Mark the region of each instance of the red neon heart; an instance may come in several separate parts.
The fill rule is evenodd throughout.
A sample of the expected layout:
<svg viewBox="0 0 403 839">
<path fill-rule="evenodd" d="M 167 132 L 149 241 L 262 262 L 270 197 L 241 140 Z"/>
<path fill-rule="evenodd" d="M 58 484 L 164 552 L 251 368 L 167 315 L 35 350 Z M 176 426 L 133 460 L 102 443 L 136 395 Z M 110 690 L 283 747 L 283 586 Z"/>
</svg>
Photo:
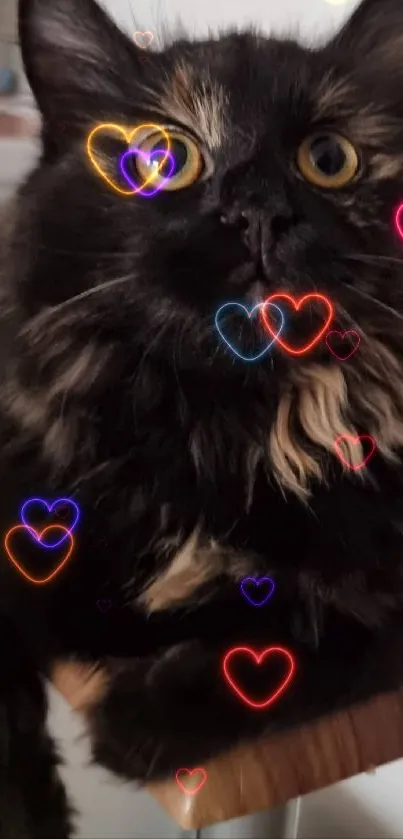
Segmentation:
<svg viewBox="0 0 403 839">
<path fill-rule="evenodd" d="M 276 338 L 276 342 L 287 352 L 293 355 L 301 355 L 307 352 L 314 347 L 325 333 L 333 317 L 333 307 L 328 298 L 323 295 L 316 293 L 310 293 L 303 296 L 299 300 L 295 300 L 293 296 L 285 293 L 277 293 L 266 299 L 261 310 L 263 322 L 266 328 L 272 336 Z M 309 343 L 299 349 L 295 349 L 289 346 L 278 334 L 278 328 L 273 330 L 268 321 L 266 311 L 266 306 L 270 303 L 279 299 L 285 299 L 291 304 L 297 312 L 309 300 L 319 300 L 326 306 L 328 313 L 326 320 L 323 326 Z"/>
<path fill-rule="evenodd" d="M 326 337 L 326 344 L 330 352 L 340 361 L 344 361 L 351 357 L 356 351 L 360 343 L 361 337 L 356 330 L 348 330 L 343 332 L 336 330 L 331 330 Z M 356 340 L 355 344 L 351 350 L 347 355 L 343 356 L 339 356 L 335 351 L 330 345 L 331 337 L 332 335 L 336 335 L 340 336 L 343 342 L 347 335 L 352 335 L 356 336 Z"/>
<path fill-rule="evenodd" d="M 223 672 L 230 686 L 247 705 L 256 709 L 261 709 L 266 708 L 276 700 L 285 689 L 289 683 L 293 675 L 295 668 L 295 663 L 293 657 L 289 651 L 284 648 L 275 646 L 264 649 L 261 653 L 257 653 L 252 649 L 248 647 L 237 647 L 233 648 L 227 652 L 223 660 Z M 258 702 L 250 699 L 240 687 L 236 683 L 234 678 L 229 671 L 229 662 L 235 656 L 239 656 L 240 654 L 252 657 L 258 666 L 269 656 L 275 654 L 279 654 L 286 658 L 289 666 L 288 671 L 283 681 L 277 689 L 265 700 Z"/>
<path fill-rule="evenodd" d="M 50 525 L 46 527 L 40 532 L 32 527 L 25 525 L 16 525 L 7 532 L 4 542 L 5 549 L 10 560 L 14 565 L 22 576 L 30 582 L 34 584 L 45 584 L 51 581 L 61 570 L 68 561 L 71 555 L 73 549 L 74 543 L 73 537 L 70 531 L 66 528 L 60 525 Z M 63 556 L 54 570 L 48 576 L 39 579 L 31 576 L 23 567 L 15 557 L 9 545 L 10 538 L 12 534 L 20 530 L 27 531 L 35 534 L 38 539 L 38 544 L 41 545 L 40 540 L 45 533 L 51 530 L 66 533 L 70 543 L 66 545 L 66 549 Z M 49 548 L 42 544 L 43 549 L 49 551 Z"/>
<path fill-rule="evenodd" d="M 361 435 L 354 437 L 351 435 L 340 435 L 334 443 L 334 447 L 339 458 L 347 467 L 355 471 L 361 469 L 373 455 L 376 449 L 376 441 L 369 435 Z M 343 440 L 350 440 L 355 446 L 364 440 L 370 440 L 372 449 L 358 465 L 354 466 L 348 461 L 345 458 L 339 446 L 339 442 Z"/>
<path fill-rule="evenodd" d="M 195 795 L 203 786 L 207 780 L 207 773 L 205 769 L 200 767 L 198 767 L 191 770 L 184 768 L 178 769 L 176 772 L 176 781 L 179 787 L 187 794 L 191 795 Z M 197 773 L 201 773 L 202 777 L 199 783 L 195 788 L 187 789 L 180 777 L 180 773 L 186 773 L 188 777 L 187 780 Z"/>
</svg>

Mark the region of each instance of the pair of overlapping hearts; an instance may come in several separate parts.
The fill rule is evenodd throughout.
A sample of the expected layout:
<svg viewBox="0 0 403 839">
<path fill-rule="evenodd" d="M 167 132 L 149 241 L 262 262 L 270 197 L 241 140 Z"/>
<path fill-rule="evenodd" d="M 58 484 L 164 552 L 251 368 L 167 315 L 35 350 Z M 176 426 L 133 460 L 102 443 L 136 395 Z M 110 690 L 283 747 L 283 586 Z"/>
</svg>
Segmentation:
<svg viewBox="0 0 403 839">
<path fill-rule="evenodd" d="M 170 149 L 170 136 L 163 126 L 152 123 L 141 124 L 131 130 L 117 123 L 102 123 L 90 131 L 87 140 L 87 155 L 97 174 L 117 193 L 124 196 L 140 195 L 144 197 L 151 197 L 161 190 L 171 177 L 175 166 L 175 161 Z M 125 144 L 128 148 L 118 159 L 118 171 L 124 186 L 122 186 L 115 172 L 110 172 L 98 144 L 108 136 L 114 136 Z M 163 148 L 154 149 L 149 153 L 144 152 L 135 144 L 145 132 L 153 132 L 160 138 Z M 145 179 L 138 178 L 134 181 L 129 169 L 130 159 L 139 159 L 149 167 L 150 174 Z M 159 178 L 159 174 L 167 162 L 169 171 L 163 177 Z"/>
<path fill-rule="evenodd" d="M 73 532 L 79 520 L 79 510 L 77 504 L 69 498 L 59 498 L 51 504 L 41 498 L 31 498 L 22 505 L 20 517 L 22 521 L 9 529 L 4 540 L 4 545 L 8 558 L 23 578 L 34 584 L 46 584 L 56 577 L 69 560 L 72 554 L 74 543 Z M 55 551 L 56 563 L 44 576 L 34 576 L 21 561 L 20 557 L 24 550 L 32 554 L 32 548 L 38 548 L 39 553 L 50 550 Z"/>
<path fill-rule="evenodd" d="M 294 356 L 302 356 L 314 348 L 324 336 L 329 350 L 338 360 L 344 361 L 351 357 L 358 348 L 360 341 L 360 336 L 356 330 L 349 330 L 342 332 L 335 330 L 328 332 L 329 327 L 334 315 L 333 306 L 327 297 L 318 293 L 308 293 L 297 299 L 287 293 L 276 293 L 250 308 L 239 302 L 231 301 L 220 306 L 215 315 L 215 326 L 220 336 L 232 353 L 244 361 L 256 361 L 264 357 L 276 343 L 284 351 Z M 312 304 L 320 308 L 323 314 L 323 322 L 315 327 L 303 345 L 296 347 L 281 337 L 285 326 L 284 307 L 292 310 L 295 317 Z M 269 335 L 259 351 L 244 353 L 240 347 L 236 345 L 228 330 L 228 317 L 236 314 L 245 317 L 250 321 L 260 317 L 264 330 Z M 341 343 L 346 344 L 346 352 L 340 349 Z M 279 320 L 277 326 L 273 321 L 273 315 Z"/>
</svg>

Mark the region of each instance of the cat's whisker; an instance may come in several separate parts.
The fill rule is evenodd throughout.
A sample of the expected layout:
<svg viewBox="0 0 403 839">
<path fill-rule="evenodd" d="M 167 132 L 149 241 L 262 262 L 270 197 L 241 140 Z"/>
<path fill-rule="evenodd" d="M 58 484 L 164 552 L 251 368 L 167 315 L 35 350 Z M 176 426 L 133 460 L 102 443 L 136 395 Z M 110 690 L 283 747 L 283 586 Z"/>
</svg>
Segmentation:
<svg viewBox="0 0 403 839">
<path fill-rule="evenodd" d="M 402 258 L 376 254 L 362 254 L 358 253 L 356 254 L 347 254 L 345 258 L 364 263 L 372 264 L 377 262 L 394 263 L 398 265 L 403 265 L 403 256 Z"/>
<path fill-rule="evenodd" d="M 353 286 L 348 283 L 344 283 L 345 286 L 358 295 L 369 302 L 383 309 L 397 318 L 403 321 L 403 315 L 396 310 L 392 307 L 378 300 L 371 295 Z"/>
<path fill-rule="evenodd" d="M 86 290 L 75 296 L 66 300 L 61 303 L 46 310 L 46 314 L 52 313 L 52 315 L 61 311 L 73 303 L 80 301 L 101 292 L 102 291 L 134 280 L 131 274 L 124 277 L 116 278 L 104 282 L 96 286 Z"/>
<path fill-rule="evenodd" d="M 140 359 L 135 371 L 135 375 L 132 380 L 131 385 L 133 390 L 135 389 L 135 385 L 138 379 L 145 361 L 151 351 L 160 340 L 163 335 L 168 331 L 171 325 L 170 323 L 163 323 L 158 330 L 156 335 L 152 341 L 147 345 L 145 350 Z"/>
</svg>

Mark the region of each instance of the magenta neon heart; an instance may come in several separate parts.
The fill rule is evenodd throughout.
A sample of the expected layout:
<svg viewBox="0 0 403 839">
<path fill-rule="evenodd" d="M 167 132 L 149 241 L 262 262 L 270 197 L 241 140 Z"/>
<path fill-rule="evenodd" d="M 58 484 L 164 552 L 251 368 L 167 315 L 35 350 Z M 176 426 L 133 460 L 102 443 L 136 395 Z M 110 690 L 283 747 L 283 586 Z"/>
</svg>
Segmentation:
<svg viewBox="0 0 403 839">
<path fill-rule="evenodd" d="M 175 159 L 171 153 L 162 149 L 156 149 L 149 153 L 145 153 L 136 147 L 132 147 L 121 156 L 120 164 L 121 174 L 135 193 L 143 195 L 145 197 L 151 197 L 161 190 L 169 180 L 175 167 Z M 134 183 L 127 171 L 126 164 L 127 157 L 135 155 L 141 157 L 146 164 L 150 165 L 153 159 L 156 155 L 163 156 L 164 159 L 169 158 L 170 164 L 170 170 L 168 175 L 150 192 L 143 192 L 143 186 Z M 152 186 L 151 182 L 146 185 L 148 186 Z"/>
<path fill-rule="evenodd" d="M 395 215 L 395 223 L 396 229 L 401 239 L 403 240 L 403 202 L 398 208 Z"/>
<path fill-rule="evenodd" d="M 247 577 L 242 580 L 241 585 L 241 592 L 247 599 L 251 604 L 258 607 L 264 605 L 270 598 L 274 592 L 275 588 L 275 584 L 273 579 L 269 577 L 253 578 L 255 577 Z M 254 587 L 258 587 L 265 583 L 268 583 L 270 590 L 265 594 L 263 598 L 256 602 L 245 589 L 246 585 L 250 584 L 252 583 Z"/>
<path fill-rule="evenodd" d="M 22 506 L 20 516 L 21 520 L 36 541 L 46 548 L 55 548 L 62 544 L 69 536 L 74 529 L 79 519 L 79 509 L 76 503 L 71 498 L 59 498 L 50 505 L 42 498 L 35 497 L 27 500 Z M 46 508 L 48 514 L 52 512 L 57 506 L 70 507 L 72 513 L 71 522 L 68 526 L 64 535 L 55 542 L 48 543 L 41 540 L 36 531 L 36 527 L 30 524 L 27 519 L 28 513 L 28 508 L 34 505 L 41 505 Z"/>
</svg>

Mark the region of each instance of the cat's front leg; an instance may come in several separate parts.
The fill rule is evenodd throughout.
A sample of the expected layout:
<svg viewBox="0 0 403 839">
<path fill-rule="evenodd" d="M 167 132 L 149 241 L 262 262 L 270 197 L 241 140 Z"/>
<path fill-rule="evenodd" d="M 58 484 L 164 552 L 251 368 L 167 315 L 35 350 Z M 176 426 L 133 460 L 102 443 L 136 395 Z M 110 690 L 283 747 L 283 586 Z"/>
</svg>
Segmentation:
<svg viewBox="0 0 403 839">
<path fill-rule="evenodd" d="M 223 664 L 228 647 L 209 647 L 197 641 L 189 641 L 170 648 L 159 656 L 151 659 L 114 663 L 109 666 L 109 684 L 102 698 L 90 713 L 90 726 L 94 758 L 111 770 L 128 778 L 143 781 L 174 775 L 177 769 L 197 765 L 240 741 L 257 735 L 278 721 L 280 705 L 273 702 L 271 708 L 258 709 L 246 703 L 231 687 L 224 674 Z M 260 673 L 255 679 L 254 660 L 243 662 L 250 671 L 244 683 L 253 700 L 265 702 L 265 694 L 273 694 L 290 673 L 290 659 L 284 656 L 276 661 L 275 674 L 271 674 L 271 688 L 264 689 Z M 294 670 L 284 691 L 282 715 L 287 707 L 290 714 L 295 688 L 293 681 L 297 676 Z M 232 676 L 238 672 L 236 667 L 229 662 L 228 673 Z"/>
<path fill-rule="evenodd" d="M 280 637 L 272 629 L 232 644 L 191 640 L 173 646 L 150 658 L 107 663 L 107 681 L 102 695 L 89 713 L 94 758 L 111 770 L 127 778 L 143 781 L 174 776 L 177 769 L 203 765 L 204 761 L 246 740 L 298 725 L 371 696 L 378 692 L 395 688 L 403 679 L 401 660 L 402 640 L 397 645 L 396 630 L 373 633 L 355 622 L 338 619 L 319 646 L 299 641 L 283 632 Z M 391 650 L 391 637 L 394 641 L 393 662 L 385 656 L 385 648 Z M 335 648 L 334 638 L 338 636 L 342 645 Z M 242 648 L 238 653 L 229 651 Z"/>
<path fill-rule="evenodd" d="M 0 616 L 0 835 L 1 839 L 62 839 L 69 839 L 73 833 L 72 812 L 58 770 L 59 760 L 55 745 L 46 727 L 47 701 L 42 677 L 38 673 L 22 638 L 9 620 Z"/>
</svg>

